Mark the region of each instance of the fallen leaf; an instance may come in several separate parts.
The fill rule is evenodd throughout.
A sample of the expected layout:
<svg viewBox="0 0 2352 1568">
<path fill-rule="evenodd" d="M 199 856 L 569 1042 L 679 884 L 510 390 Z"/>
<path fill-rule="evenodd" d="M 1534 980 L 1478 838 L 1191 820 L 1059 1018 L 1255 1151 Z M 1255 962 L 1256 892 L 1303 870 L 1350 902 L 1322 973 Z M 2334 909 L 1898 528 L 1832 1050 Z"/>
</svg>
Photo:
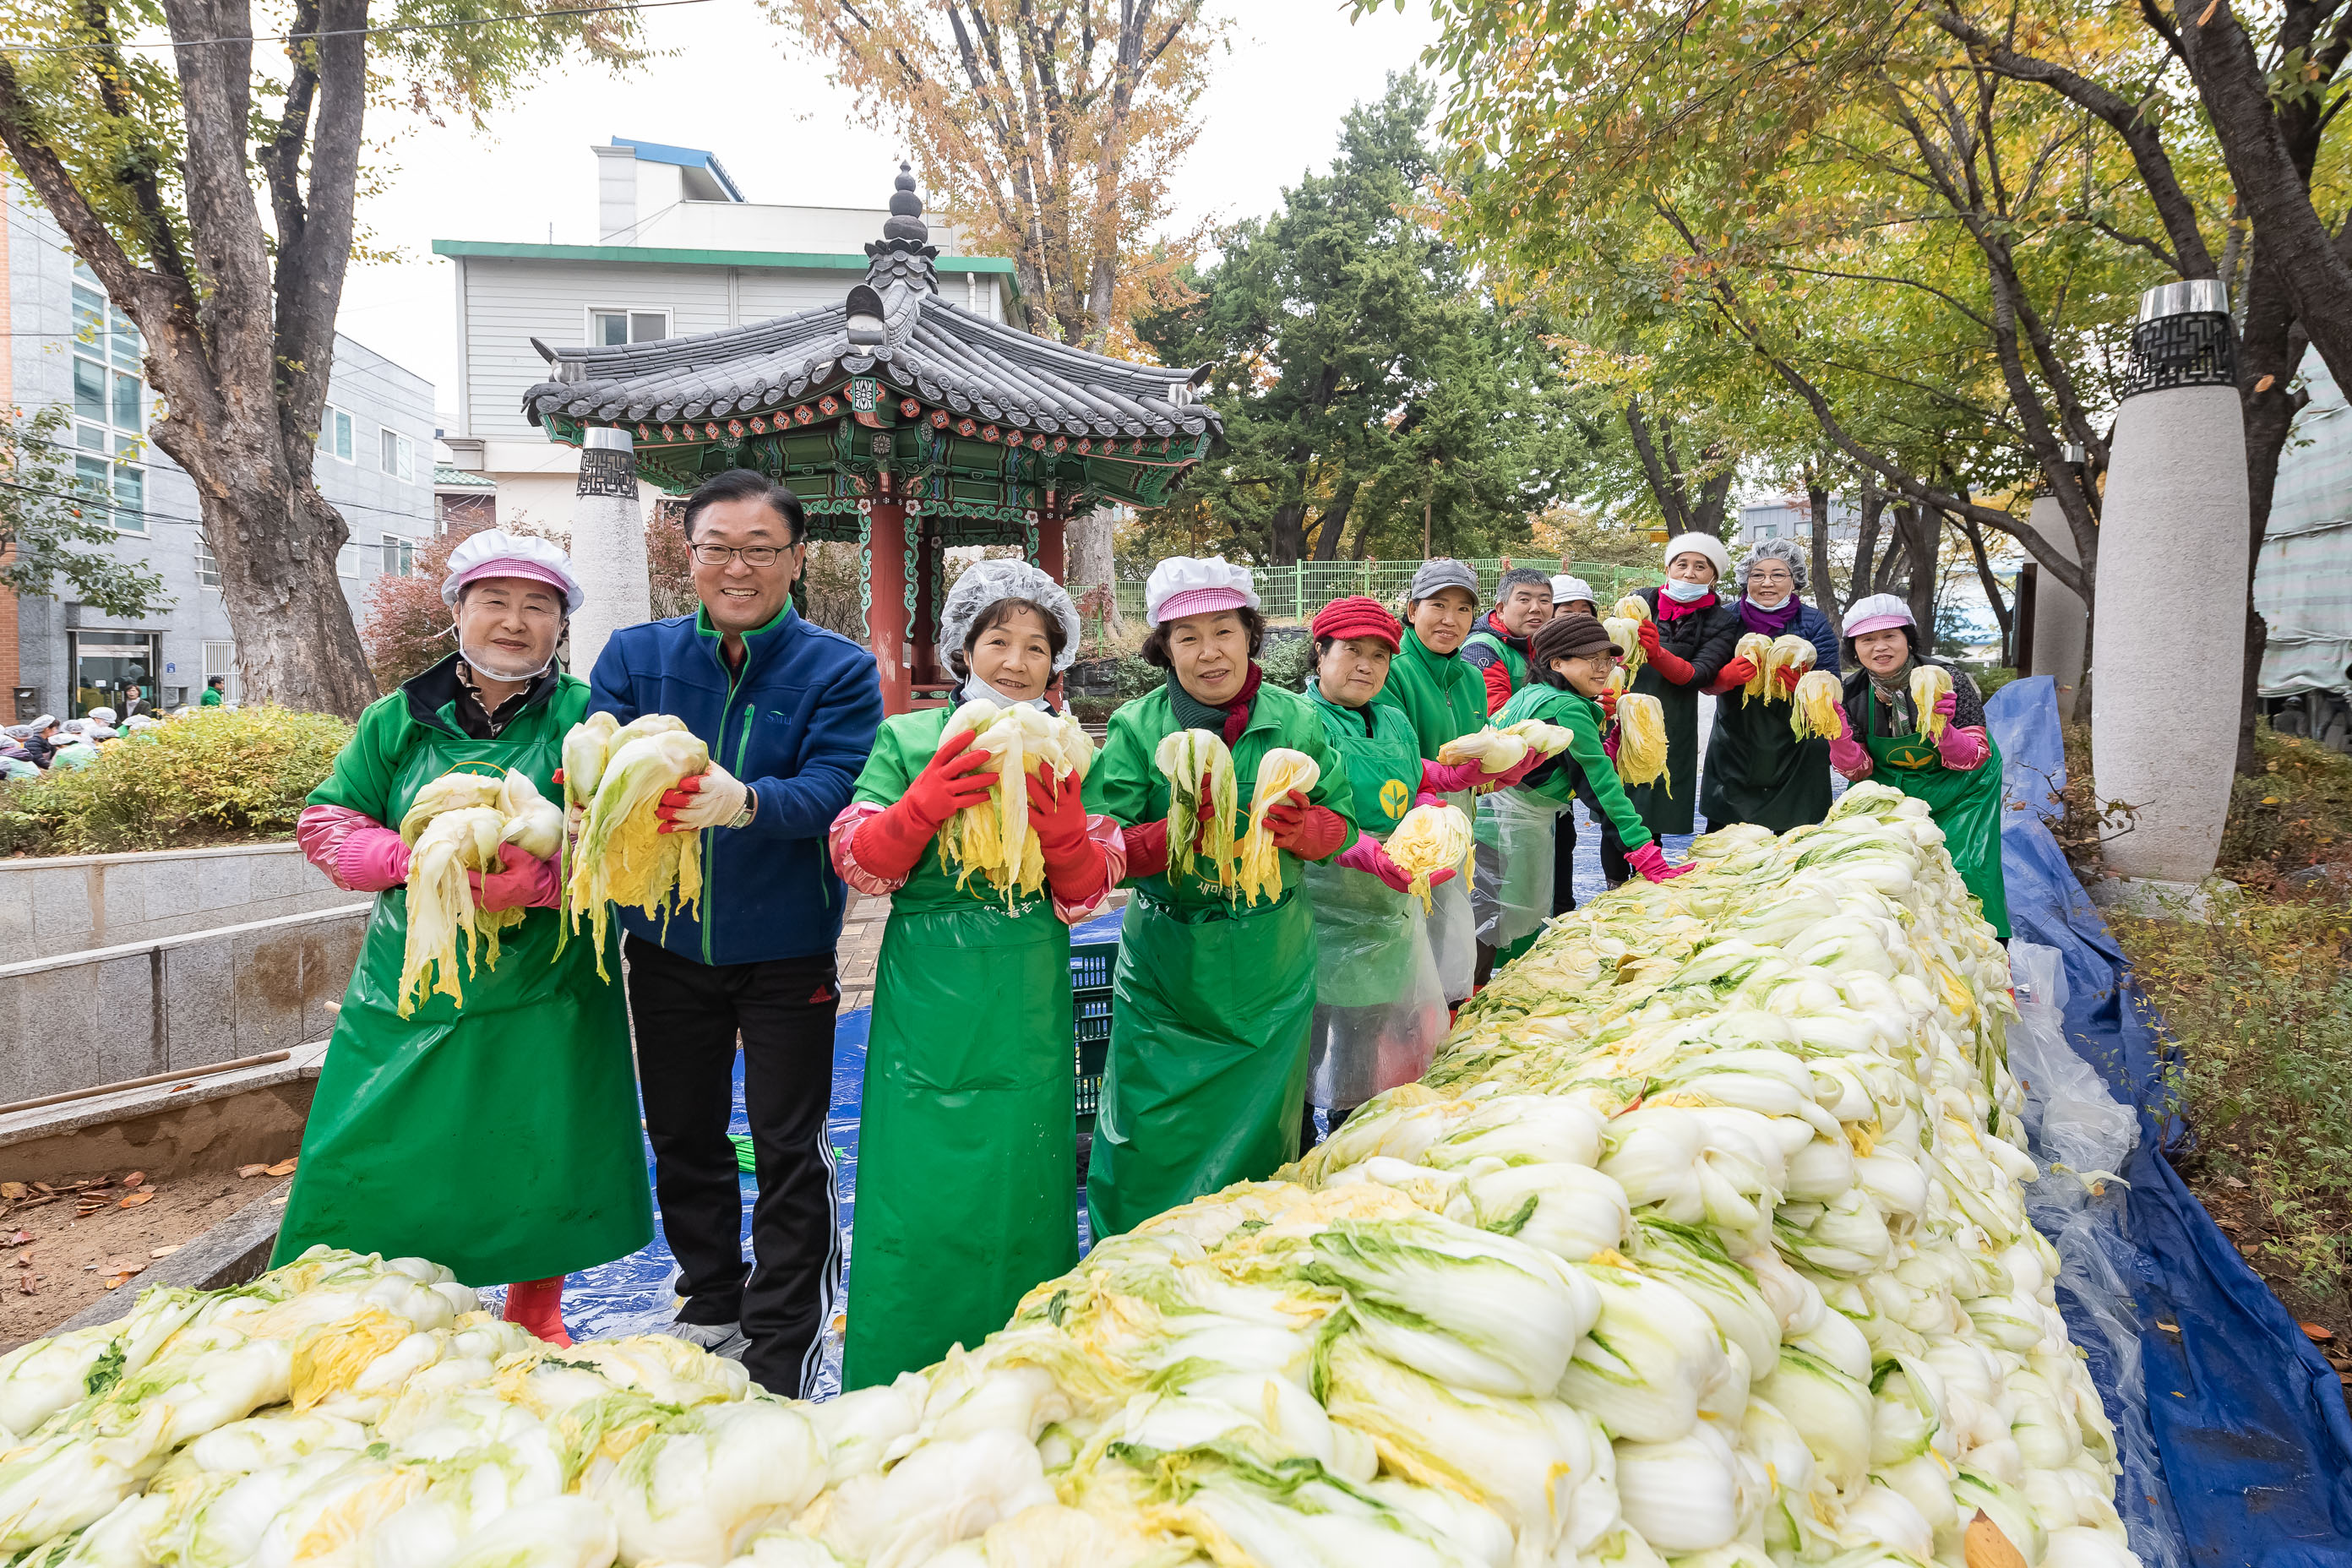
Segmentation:
<svg viewBox="0 0 2352 1568">
<path fill-rule="evenodd" d="M 35 1277 L 29 1274 L 19 1275 L 16 1289 L 23 1295 L 31 1296 L 37 1293 Z"/>
<path fill-rule="evenodd" d="M 2027 1568 L 2022 1554 L 1989 1516 L 1979 1509 L 1967 1527 L 1964 1538 L 1964 1559 L 1967 1568 Z"/>
<path fill-rule="evenodd" d="M 151 1251 L 150 1258 L 159 1259 L 175 1253 L 180 1250 L 183 1244 L 174 1244 L 155 1248 Z"/>
<path fill-rule="evenodd" d="M 2270 389 L 2274 384 L 2276 377 L 2273 374 L 2265 374 L 2257 384 L 2253 390 L 2258 395 Z"/>
<path fill-rule="evenodd" d="M 2201 28 L 2209 23 L 2219 8 L 2221 0 L 2209 0 L 2209 4 L 2200 16 L 2197 25 Z"/>
<path fill-rule="evenodd" d="M 11 1181 L 0 1183 L 0 1198 L 12 1201 L 23 1198 L 27 1194 L 28 1190 L 24 1183 Z"/>
<path fill-rule="evenodd" d="M 108 1266 L 110 1272 L 126 1277 L 133 1276 L 144 1270 L 149 1265 L 148 1260 L 131 1260 L 130 1261 L 116 1261 Z"/>
<path fill-rule="evenodd" d="M 117 1206 L 126 1208 L 143 1204 L 152 1199 L 157 1194 L 152 1189 L 142 1189 L 130 1194 L 122 1198 Z"/>
<path fill-rule="evenodd" d="M 105 1282 L 105 1288 L 110 1290 L 118 1289 L 128 1282 L 130 1276 L 126 1275 L 117 1275 L 109 1279 Z"/>
<path fill-rule="evenodd" d="M 174 1093 L 192 1089 L 195 1087 L 194 1083 L 191 1081 L 174 1085 L 165 1092 L 170 1093 Z"/>
<path fill-rule="evenodd" d="M 2274 796 L 2266 796 L 2262 799 L 2261 804 L 2267 805 L 2280 804 L 2280 797 Z"/>
<path fill-rule="evenodd" d="M 2305 1321 L 2298 1325 L 2308 1340 L 2315 1343 L 2326 1343 L 2336 1338 L 2332 1331 L 2319 1324 Z"/>
<path fill-rule="evenodd" d="M 2221 1179 L 2223 1184 L 2232 1189 L 2241 1191 L 2248 1189 L 2248 1184 L 2236 1176 L 2224 1174 Z"/>
<path fill-rule="evenodd" d="M 11 1247 L 16 1247 L 29 1245 L 35 1238 L 29 1231 L 20 1229 L 7 1238 L 5 1245 Z"/>
<path fill-rule="evenodd" d="M 2157 1325 L 2159 1329 L 2168 1332 L 2179 1333 L 2179 1324 L 2158 1320 Z"/>
<path fill-rule="evenodd" d="M 123 1179 L 123 1184 L 127 1187 L 136 1187 L 141 1185 L 145 1182 L 146 1178 L 143 1172 L 132 1172 Z"/>
<path fill-rule="evenodd" d="M 263 1175 L 268 1168 L 263 1164 L 254 1163 L 238 1166 L 236 1173 L 242 1178 L 252 1178 Z"/>
<path fill-rule="evenodd" d="M 274 1177 L 280 1177 L 293 1173 L 297 1167 L 299 1157 L 283 1160 L 277 1163 L 266 1167 L 265 1174 Z"/>
</svg>

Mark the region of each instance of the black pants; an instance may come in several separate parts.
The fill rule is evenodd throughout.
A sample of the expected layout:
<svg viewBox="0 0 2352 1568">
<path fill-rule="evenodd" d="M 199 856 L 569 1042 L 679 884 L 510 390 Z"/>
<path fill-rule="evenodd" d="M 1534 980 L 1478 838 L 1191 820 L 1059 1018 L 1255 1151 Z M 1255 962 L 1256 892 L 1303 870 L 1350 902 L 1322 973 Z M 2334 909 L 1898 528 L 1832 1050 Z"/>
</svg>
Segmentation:
<svg viewBox="0 0 2352 1568">
<path fill-rule="evenodd" d="M 680 1268 L 681 1321 L 704 1325 L 738 1321 L 750 1342 L 743 1362 L 754 1383 L 784 1397 L 806 1397 L 814 1384 L 839 1289 L 840 1237 L 835 1164 L 826 1124 L 839 992 L 834 953 L 728 965 L 705 965 L 631 935 L 625 946 L 639 1073 L 664 1232 Z M 743 1260 L 739 1162 L 729 1134 L 733 1065 L 740 1036 L 758 1194 L 751 1214 L 752 1268 Z"/>
</svg>

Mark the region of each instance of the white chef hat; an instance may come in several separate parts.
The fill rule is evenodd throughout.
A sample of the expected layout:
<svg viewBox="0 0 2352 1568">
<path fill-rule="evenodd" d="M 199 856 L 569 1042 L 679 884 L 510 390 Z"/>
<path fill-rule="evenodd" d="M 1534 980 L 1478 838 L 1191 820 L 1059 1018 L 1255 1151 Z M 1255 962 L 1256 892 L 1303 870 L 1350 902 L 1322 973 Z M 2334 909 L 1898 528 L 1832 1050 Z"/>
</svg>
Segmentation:
<svg viewBox="0 0 2352 1568">
<path fill-rule="evenodd" d="M 1025 599 L 1043 606 L 1059 621 L 1065 632 L 1064 645 L 1053 662 L 1055 673 L 1066 670 L 1077 656 L 1083 628 L 1076 605 L 1066 590 L 1043 570 L 1016 559 L 985 559 L 968 567 L 950 587 L 940 614 L 939 653 L 943 668 L 961 650 L 973 625 L 991 605 L 1008 598 Z"/>
<path fill-rule="evenodd" d="M 489 577 L 520 577 L 540 582 L 564 594 L 567 613 L 575 613 L 585 600 L 584 590 L 572 572 L 567 552 L 551 542 L 535 536 L 513 534 L 494 527 L 468 536 L 452 550 L 441 592 L 445 604 L 454 605 L 467 584 Z"/>
<path fill-rule="evenodd" d="M 1167 620 L 1223 610 L 1244 608 L 1257 609 L 1261 602 L 1248 568 L 1228 563 L 1221 554 L 1206 558 L 1173 557 L 1161 560 L 1151 571 L 1146 587 L 1146 626 L 1156 628 Z"/>
<path fill-rule="evenodd" d="M 1722 542 L 1713 534 L 1693 531 L 1675 536 L 1665 545 L 1661 563 L 1669 567 L 1678 555 L 1687 552 L 1699 552 L 1713 564 L 1718 581 L 1730 573 L 1731 563 L 1727 551 Z"/>
<path fill-rule="evenodd" d="M 1573 602 L 1581 601 L 1593 604 L 1598 608 L 1598 597 L 1589 584 L 1581 578 L 1563 574 L 1551 577 L 1552 600 L 1556 608 Z"/>
</svg>

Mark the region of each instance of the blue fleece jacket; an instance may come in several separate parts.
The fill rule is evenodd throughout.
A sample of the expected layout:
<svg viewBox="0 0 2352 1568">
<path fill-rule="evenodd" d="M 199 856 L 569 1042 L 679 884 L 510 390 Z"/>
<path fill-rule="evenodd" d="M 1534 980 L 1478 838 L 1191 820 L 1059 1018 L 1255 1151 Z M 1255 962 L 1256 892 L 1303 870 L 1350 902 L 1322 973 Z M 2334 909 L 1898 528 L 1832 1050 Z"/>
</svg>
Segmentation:
<svg viewBox="0 0 2352 1568">
<path fill-rule="evenodd" d="M 744 829 L 705 829 L 700 920 L 681 912 L 664 923 L 630 909 L 618 911 L 625 929 L 675 953 L 714 965 L 807 956 L 836 946 L 846 895 L 826 851 L 825 833 L 848 803 L 884 713 L 876 660 L 863 647 L 801 618 L 788 606 L 776 619 L 744 637 L 747 654 L 740 673 L 730 672 L 720 655 L 720 638 L 701 613 L 626 627 L 613 633 L 592 671 L 589 712 L 608 711 L 623 722 L 656 711 L 676 716 L 709 745 L 713 760 L 758 795 L 756 816 Z"/>
</svg>

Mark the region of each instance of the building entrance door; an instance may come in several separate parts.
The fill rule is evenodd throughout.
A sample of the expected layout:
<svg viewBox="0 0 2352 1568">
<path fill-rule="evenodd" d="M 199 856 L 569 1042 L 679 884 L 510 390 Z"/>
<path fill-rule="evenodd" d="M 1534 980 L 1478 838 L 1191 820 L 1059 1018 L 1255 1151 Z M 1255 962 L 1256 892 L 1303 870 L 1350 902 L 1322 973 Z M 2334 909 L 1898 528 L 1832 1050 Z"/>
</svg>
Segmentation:
<svg viewBox="0 0 2352 1568">
<path fill-rule="evenodd" d="M 71 716 L 85 717 L 95 707 L 110 707 L 122 718 L 122 692 L 126 686 L 137 685 L 152 703 L 161 664 L 158 636 L 129 632 L 88 631 L 69 633 L 73 668 Z"/>
</svg>

